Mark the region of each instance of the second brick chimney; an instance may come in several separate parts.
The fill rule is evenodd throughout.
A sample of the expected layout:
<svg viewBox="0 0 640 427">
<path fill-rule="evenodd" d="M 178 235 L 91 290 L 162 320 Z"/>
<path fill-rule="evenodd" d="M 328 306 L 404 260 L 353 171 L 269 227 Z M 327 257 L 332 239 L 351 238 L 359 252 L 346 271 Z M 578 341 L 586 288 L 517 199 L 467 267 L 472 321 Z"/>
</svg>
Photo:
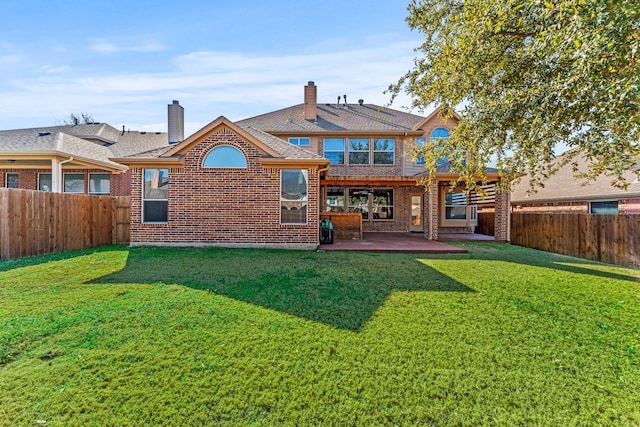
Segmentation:
<svg viewBox="0 0 640 427">
<path fill-rule="evenodd" d="M 317 88 L 313 81 L 309 81 L 307 85 L 304 88 L 304 119 L 313 121 L 317 120 Z"/>
</svg>

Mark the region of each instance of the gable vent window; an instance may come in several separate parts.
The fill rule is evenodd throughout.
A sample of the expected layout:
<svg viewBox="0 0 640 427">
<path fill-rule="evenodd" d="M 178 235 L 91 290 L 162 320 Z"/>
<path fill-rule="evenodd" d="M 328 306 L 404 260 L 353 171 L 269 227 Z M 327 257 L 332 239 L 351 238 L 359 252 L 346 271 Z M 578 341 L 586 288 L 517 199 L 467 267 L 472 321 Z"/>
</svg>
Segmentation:
<svg viewBox="0 0 640 427">
<path fill-rule="evenodd" d="M 306 137 L 297 137 L 295 138 L 289 138 L 289 143 L 293 145 L 304 146 L 309 146 L 310 144 L 310 138 Z"/>
</svg>

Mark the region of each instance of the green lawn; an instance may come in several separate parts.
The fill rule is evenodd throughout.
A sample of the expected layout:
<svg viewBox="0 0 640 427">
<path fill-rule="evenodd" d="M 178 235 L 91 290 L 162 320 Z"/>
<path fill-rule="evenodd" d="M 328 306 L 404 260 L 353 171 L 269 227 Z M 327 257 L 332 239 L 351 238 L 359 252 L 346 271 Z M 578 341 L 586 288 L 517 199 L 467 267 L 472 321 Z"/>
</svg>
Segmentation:
<svg viewBox="0 0 640 427">
<path fill-rule="evenodd" d="M 166 249 L 113 247 L 0 263 L 0 425 L 28 426 L 259 425 L 640 425 L 640 271 L 505 245 L 467 243 L 468 255 L 381 254 L 213 249 Z"/>
</svg>

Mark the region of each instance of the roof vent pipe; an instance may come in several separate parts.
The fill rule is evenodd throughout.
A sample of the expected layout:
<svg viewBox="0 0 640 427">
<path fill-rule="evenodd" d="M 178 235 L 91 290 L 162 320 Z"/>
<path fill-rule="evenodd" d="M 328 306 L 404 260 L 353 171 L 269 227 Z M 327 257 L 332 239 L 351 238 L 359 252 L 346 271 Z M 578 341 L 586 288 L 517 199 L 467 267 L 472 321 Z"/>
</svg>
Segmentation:
<svg viewBox="0 0 640 427">
<path fill-rule="evenodd" d="M 168 140 L 169 144 L 175 144 L 181 142 L 184 138 L 184 108 L 179 105 L 179 101 L 173 100 L 171 104 L 168 105 Z"/>
<path fill-rule="evenodd" d="M 344 100 L 344 104 L 346 108 L 347 106 L 347 95 L 345 95 L 347 94 L 343 95 Z"/>
<path fill-rule="evenodd" d="M 358 102 L 359 105 L 362 106 L 364 102 L 364 101 L 363 99 L 359 99 Z"/>
</svg>

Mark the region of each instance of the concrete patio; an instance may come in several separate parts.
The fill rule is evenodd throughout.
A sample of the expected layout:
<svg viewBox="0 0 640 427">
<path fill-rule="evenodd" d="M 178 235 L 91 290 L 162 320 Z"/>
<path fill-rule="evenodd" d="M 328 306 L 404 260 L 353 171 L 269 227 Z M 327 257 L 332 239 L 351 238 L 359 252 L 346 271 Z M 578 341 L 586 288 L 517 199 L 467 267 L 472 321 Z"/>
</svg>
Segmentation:
<svg viewBox="0 0 640 427">
<path fill-rule="evenodd" d="M 323 244 L 319 245 L 318 249 L 328 251 L 352 251 L 375 252 L 395 252 L 418 253 L 438 253 L 442 254 L 451 253 L 466 253 L 466 250 L 449 244 L 425 239 L 421 233 L 400 233 L 378 232 L 364 232 L 362 240 L 334 240 L 334 244 Z"/>
</svg>

